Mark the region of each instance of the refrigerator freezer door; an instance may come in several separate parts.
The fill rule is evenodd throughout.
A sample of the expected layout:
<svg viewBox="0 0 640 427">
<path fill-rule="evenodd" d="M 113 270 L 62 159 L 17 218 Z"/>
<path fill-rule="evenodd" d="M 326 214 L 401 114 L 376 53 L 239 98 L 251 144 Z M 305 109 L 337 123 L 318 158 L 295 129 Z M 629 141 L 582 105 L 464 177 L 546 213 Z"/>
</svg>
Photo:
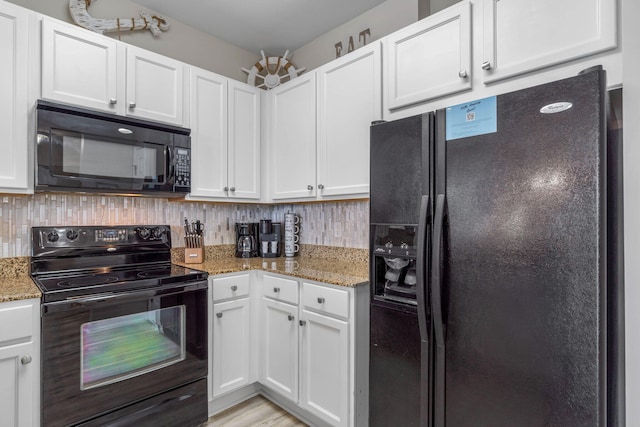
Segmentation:
<svg viewBox="0 0 640 427">
<path fill-rule="evenodd" d="M 497 132 L 478 136 L 447 141 L 440 139 L 436 149 L 440 155 L 446 149 L 446 171 L 440 163 L 437 188 L 445 189 L 448 208 L 447 238 L 443 255 L 443 316 L 445 327 L 445 425 L 458 427 L 474 426 L 604 426 L 604 351 L 605 347 L 604 216 L 604 72 L 599 71 L 497 97 Z M 539 110 L 559 102 L 570 102 L 572 107 L 553 114 L 543 114 Z"/>
</svg>

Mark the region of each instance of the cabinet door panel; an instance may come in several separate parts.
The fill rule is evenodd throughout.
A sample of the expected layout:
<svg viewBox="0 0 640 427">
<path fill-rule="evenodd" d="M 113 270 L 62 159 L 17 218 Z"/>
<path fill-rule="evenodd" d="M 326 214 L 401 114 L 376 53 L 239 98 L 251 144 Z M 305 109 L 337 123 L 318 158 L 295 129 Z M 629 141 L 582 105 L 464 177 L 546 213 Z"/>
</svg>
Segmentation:
<svg viewBox="0 0 640 427">
<path fill-rule="evenodd" d="M 335 426 L 347 426 L 349 422 L 349 350 L 348 323 L 322 315 L 303 310 L 300 318 L 307 323 L 301 329 L 301 375 L 300 406 L 306 409 Z"/>
<path fill-rule="evenodd" d="M 385 84 L 388 97 L 386 108 L 393 109 L 466 90 L 471 88 L 471 7 L 469 1 L 464 1 L 392 34 L 384 40 L 386 68 Z"/>
<path fill-rule="evenodd" d="M 316 194 L 316 143 L 315 74 L 311 73 L 297 78 L 270 91 L 271 103 L 272 131 L 270 140 L 271 150 L 272 183 L 271 188 L 273 199 L 303 198 L 315 198 Z"/>
<path fill-rule="evenodd" d="M 250 351 L 250 304 L 248 298 L 221 303 L 214 304 L 213 313 L 213 369 L 212 376 L 214 397 L 236 389 L 249 383 Z"/>
<path fill-rule="evenodd" d="M 483 4 L 485 41 L 483 48 L 483 62 L 488 63 L 490 69 L 484 71 L 484 82 L 488 83 L 562 62 L 566 62 L 587 55 L 616 47 L 615 0 L 565 0 L 561 1 L 543 0 L 532 2 L 524 0 L 485 0 Z"/>
<path fill-rule="evenodd" d="M 227 185 L 227 79 L 216 74 L 203 70 L 191 68 L 190 75 L 190 100 L 192 167 L 192 179 L 190 195 L 202 197 L 226 197 L 227 193 L 224 189 Z"/>
<path fill-rule="evenodd" d="M 2 97 L 0 104 L 0 127 L 4 133 L 0 141 L 0 189 L 10 192 L 27 192 L 29 184 L 28 171 L 32 170 L 28 164 L 28 145 L 34 143 L 28 140 L 28 114 L 30 109 L 27 92 L 28 82 L 28 61 L 27 57 L 28 47 L 28 16 L 24 10 L 11 6 L 7 3 L 0 3 L 0 50 L 2 57 L 0 64 L 0 93 Z"/>
<path fill-rule="evenodd" d="M 338 60 L 332 62 L 318 71 L 318 180 L 317 178 L 319 196 L 330 196 L 354 194 L 369 194 L 369 127 L 372 121 L 381 119 L 381 66 L 380 43 L 375 43 Z"/>
<path fill-rule="evenodd" d="M 263 298 L 264 310 L 263 326 L 264 330 L 264 344 L 262 377 L 262 383 L 266 386 L 293 401 L 298 402 L 298 328 L 297 307 L 292 305 Z"/>
<path fill-rule="evenodd" d="M 0 386 L 0 412 L 2 415 L 2 425 L 14 427 L 31 427 L 32 423 L 33 411 L 38 410 L 32 407 L 33 395 L 33 376 L 34 362 L 24 364 L 20 363 L 23 356 L 33 357 L 33 344 L 29 342 L 10 346 L 0 347 L 0 378 L 2 378 L 2 386 Z"/>
<path fill-rule="evenodd" d="M 179 125 L 183 125 L 183 63 L 148 51 L 128 46 L 127 51 L 127 99 L 126 112 L 130 115 Z"/>
<path fill-rule="evenodd" d="M 229 196 L 233 198 L 260 199 L 260 94 L 261 90 L 239 82 L 229 81 L 229 156 Z"/>
<path fill-rule="evenodd" d="M 78 28 L 44 19 L 42 23 L 42 97 L 62 102 L 115 113 L 125 101 L 118 98 L 117 45 L 115 40 Z"/>
</svg>

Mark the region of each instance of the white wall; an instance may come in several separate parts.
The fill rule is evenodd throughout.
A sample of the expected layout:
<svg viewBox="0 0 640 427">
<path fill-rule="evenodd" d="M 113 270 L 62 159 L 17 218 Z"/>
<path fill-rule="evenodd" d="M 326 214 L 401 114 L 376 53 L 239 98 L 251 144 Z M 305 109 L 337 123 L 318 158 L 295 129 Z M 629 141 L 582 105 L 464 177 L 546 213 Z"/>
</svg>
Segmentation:
<svg viewBox="0 0 640 427">
<path fill-rule="evenodd" d="M 297 67 L 306 67 L 308 71 L 316 68 L 336 58 L 335 51 L 335 43 L 342 42 L 343 48 L 343 54 L 347 53 L 349 37 L 353 35 L 355 48 L 359 47 L 358 36 L 361 31 L 367 28 L 371 29 L 371 37 L 368 42 L 379 39 L 418 20 L 418 0 L 387 0 L 382 4 L 336 28 L 294 51 L 291 59 Z"/>
<path fill-rule="evenodd" d="M 637 193 L 640 183 L 640 169 L 637 164 L 640 159 L 640 87 L 640 30 L 638 23 L 640 12 L 640 2 L 636 0 L 622 0 L 622 27 L 623 61 L 623 109 L 624 113 L 623 144 L 624 190 L 624 213 L 625 289 L 625 302 L 626 414 L 626 426 L 640 426 L 640 357 L 640 262 L 640 198 Z"/>
<path fill-rule="evenodd" d="M 246 81 L 246 74 L 241 71 L 241 67 L 250 68 L 260 58 L 259 53 L 254 53 L 241 49 L 222 40 L 188 26 L 168 16 L 164 16 L 170 24 L 170 29 L 156 38 L 148 31 L 121 32 L 121 41 L 174 58 L 183 62 L 203 68 L 240 81 Z M 93 0 L 89 9 L 90 16 L 106 19 L 139 17 L 139 11 L 147 8 L 128 0 Z M 73 23 L 69 11 L 69 0 L 7 0 L 21 6 L 66 22 Z M 118 37 L 116 33 L 105 34 L 114 38 Z"/>
</svg>

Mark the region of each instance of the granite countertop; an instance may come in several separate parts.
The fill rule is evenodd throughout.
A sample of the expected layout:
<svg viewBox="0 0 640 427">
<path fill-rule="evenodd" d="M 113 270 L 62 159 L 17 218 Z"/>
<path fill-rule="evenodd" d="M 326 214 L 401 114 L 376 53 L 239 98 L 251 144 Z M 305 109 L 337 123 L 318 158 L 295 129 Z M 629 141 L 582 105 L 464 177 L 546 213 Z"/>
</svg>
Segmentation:
<svg viewBox="0 0 640 427">
<path fill-rule="evenodd" d="M 172 262 L 195 269 L 206 271 L 211 275 L 239 272 L 247 270 L 259 270 L 341 286 L 354 287 L 368 283 L 368 250 L 362 249 L 344 248 L 301 244 L 299 256 L 288 258 L 283 257 L 273 258 L 235 258 L 234 253 L 234 245 L 207 246 L 205 250 L 204 262 L 200 264 L 184 264 L 184 248 L 173 248 L 172 253 Z"/>
<path fill-rule="evenodd" d="M 41 292 L 37 286 L 29 276 L 29 257 L 17 257 L 15 258 L 6 258 L 0 259 L 0 303 L 4 302 L 35 298 L 41 298 Z"/>
</svg>

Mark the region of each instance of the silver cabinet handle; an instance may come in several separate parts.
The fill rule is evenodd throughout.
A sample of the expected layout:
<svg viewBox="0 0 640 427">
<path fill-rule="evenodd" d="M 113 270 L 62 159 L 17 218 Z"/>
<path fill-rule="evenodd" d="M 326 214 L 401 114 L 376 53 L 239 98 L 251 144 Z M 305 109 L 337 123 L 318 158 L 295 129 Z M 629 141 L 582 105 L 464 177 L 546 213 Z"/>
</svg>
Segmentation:
<svg viewBox="0 0 640 427">
<path fill-rule="evenodd" d="M 221 312 L 217 313 L 216 314 L 217 318 L 221 318 L 223 317 L 223 313 Z"/>
<path fill-rule="evenodd" d="M 290 314 L 288 314 L 288 319 L 289 321 L 293 321 L 294 320 L 294 316 Z"/>
<path fill-rule="evenodd" d="M 225 186 L 223 189 L 224 192 L 228 192 L 229 191 L 229 187 Z"/>
<path fill-rule="evenodd" d="M 134 102 L 130 102 L 129 104 L 129 108 L 131 109 L 135 109 L 136 107 L 136 103 Z"/>
<path fill-rule="evenodd" d="M 300 320 L 299 323 L 300 326 L 304 326 L 306 325 L 306 321 L 304 320 Z"/>
<path fill-rule="evenodd" d="M 232 287 L 231 285 L 231 290 L 235 292 L 235 290 L 236 292 L 238 288 L 237 285 L 233 285 Z"/>
<path fill-rule="evenodd" d="M 317 300 L 318 304 L 324 304 L 325 302 L 325 298 L 323 297 L 318 297 Z"/>
<path fill-rule="evenodd" d="M 324 185 L 322 184 L 320 184 L 316 187 L 319 187 L 317 188 L 321 190 L 324 189 Z"/>
<path fill-rule="evenodd" d="M 276 287 L 274 287 L 273 290 L 274 293 L 278 293 L 280 292 L 280 288 Z"/>
<path fill-rule="evenodd" d="M 235 187 L 231 187 L 230 190 L 231 192 L 235 192 L 236 190 L 236 188 Z"/>
<path fill-rule="evenodd" d="M 109 102 L 112 106 L 113 105 L 117 104 L 117 99 L 113 98 L 110 98 Z"/>
<path fill-rule="evenodd" d="M 481 67 L 484 70 L 489 70 L 493 67 L 491 67 L 491 63 L 488 61 L 484 61 Z"/>
<path fill-rule="evenodd" d="M 461 70 L 460 72 L 459 70 L 458 76 L 463 79 L 466 79 L 468 76 L 468 74 L 466 70 Z"/>
<path fill-rule="evenodd" d="M 21 358 L 21 364 L 25 365 L 31 363 L 32 361 L 32 357 L 30 356 L 25 356 Z"/>
<path fill-rule="evenodd" d="M 309 191 L 313 190 L 313 186 L 309 185 L 307 186 L 307 190 L 309 190 Z"/>
</svg>

